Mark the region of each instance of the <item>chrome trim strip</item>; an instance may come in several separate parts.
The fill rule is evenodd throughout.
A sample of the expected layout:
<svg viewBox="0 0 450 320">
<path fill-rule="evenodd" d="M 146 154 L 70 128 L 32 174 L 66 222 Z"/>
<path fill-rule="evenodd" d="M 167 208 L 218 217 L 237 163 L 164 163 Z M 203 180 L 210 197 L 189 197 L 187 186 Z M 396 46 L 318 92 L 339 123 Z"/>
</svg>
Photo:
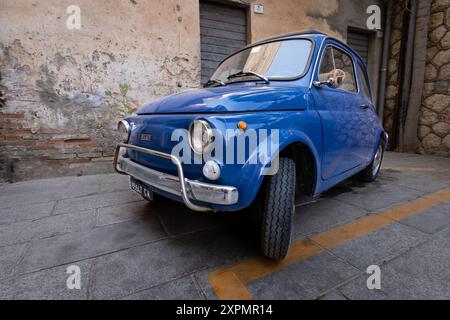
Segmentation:
<svg viewBox="0 0 450 320">
<path fill-rule="evenodd" d="M 386 150 L 388 144 L 389 138 L 389 134 L 385 131 L 383 131 L 383 134 L 385 138 L 384 145 L 384 150 Z"/>
<path fill-rule="evenodd" d="M 236 187 L 215 185 L 191 180 L 185 178 L 181 162 L 178 158 L 172 155 L 149 149 L 127 144 L 117 144 L 114 160 L 114 168 L 119 174 L 123 174 L 131 176 L 143 182 L 162 190 L 175 195 L 181 196 L 186 206 L 195 211 L 203 212 L 214 211 L 213 209 L 192 203 L 191 199 L 209 203 L 225 205 L 231 205 L 237 203 L 238 199 L 238 191 Z M 178 177 L 160 172 L 146 167 L 134 162 L 127 158 L 119 157 L 121 148 L 131 149 L 140 152 L 164 158 L 172 161 L 176 166 L 178 173 Z"/>
<path fill-rule="evenodd" d="M 320 54 L 324 44 L 326 40 L 330 38 L 331 37 L 325 36 L 327 37 L 324 37 L 318 49 L 317 56 L 315 60 L 312 72 L 311 81 L 310 79 L 309 89 L 311 89 L 313 84 L 314 78 L 316 74 L 316 69 L 318 62 L 322 55 Z"/>
</svg>

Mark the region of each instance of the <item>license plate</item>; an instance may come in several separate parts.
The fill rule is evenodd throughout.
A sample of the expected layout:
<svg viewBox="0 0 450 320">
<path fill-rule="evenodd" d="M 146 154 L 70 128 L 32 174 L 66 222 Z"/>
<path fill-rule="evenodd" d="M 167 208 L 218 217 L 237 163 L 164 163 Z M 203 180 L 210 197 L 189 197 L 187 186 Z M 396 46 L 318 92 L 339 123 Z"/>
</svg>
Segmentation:
<svg viewBox="0 0 450 320">
<path fill-rule="evenodd" d="M 143 197 L 148 200 L 153 201 L 153 191 L 147 186 L 139 181 L 132 179 L 130 181 L 130 185 L 131 189 L 138 193 Z"/>
</svg>

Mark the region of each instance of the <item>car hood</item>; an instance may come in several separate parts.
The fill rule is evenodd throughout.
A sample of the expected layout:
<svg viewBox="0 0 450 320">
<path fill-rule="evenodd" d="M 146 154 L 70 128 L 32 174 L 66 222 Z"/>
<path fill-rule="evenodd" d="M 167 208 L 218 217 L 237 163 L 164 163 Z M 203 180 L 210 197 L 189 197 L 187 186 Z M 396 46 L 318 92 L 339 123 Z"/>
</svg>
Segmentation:
<svg viewBox="0 0 450 320">
<path fill-rule="evenodd" d="M 264 85 L 257 84 L 255 85 L 231 85 L 220 87 L 185 91 L 177 94 L 171 95 L 144 105 L 138 110 L 137 114 L 162 114 L 185 113 L 221 113 L 230 112 L 263 111 L 292 110 L 306 109 L 306 98 L 307 88 L 296 86 L 286 86 Z"/>
</svg>

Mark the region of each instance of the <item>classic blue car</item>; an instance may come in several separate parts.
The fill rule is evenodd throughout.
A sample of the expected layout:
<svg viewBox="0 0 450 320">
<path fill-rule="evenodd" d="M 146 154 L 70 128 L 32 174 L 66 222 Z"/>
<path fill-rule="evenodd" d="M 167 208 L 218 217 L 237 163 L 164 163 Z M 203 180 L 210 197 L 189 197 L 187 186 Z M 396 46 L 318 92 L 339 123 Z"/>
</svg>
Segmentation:
<svg viewBox="0 0 450 320">
<path fill-rule="evenodd" d="M 296 197 L 303 195 L 315 197 L 340 182 L 355 175 L 368 182 L 375 180 L 379 171 L 388 137 L 378 119 L 372 100 L 372 96 L 365 65 L 356 52 L 342 42 L 318 32 L 311 31 L 275 37 L 248 46 L 225 59 L 219 66 L 203 89 L 187 91 L 169 96 L 145 105 L 138 110 L 137 114 L 126 118 L 118 124 L 123 140 L 117 147 L 114 165 L 117 172 L 131 176 L 131 188 L 148 200 L 157 201 L 160 196 L 183 202 L 192 210 L 217 212 L 236 211 L 248 208 L 258 213 L 261 225 L 261 244 L 263 253 L 269 258 L 277 260 L 286 257 L 290 242 L 292 220 Z M 244 137 L 244 151 L 231 139 Z M 262 146 L 270 145 L 270 152 L 260 152 Z"/>
</svg>

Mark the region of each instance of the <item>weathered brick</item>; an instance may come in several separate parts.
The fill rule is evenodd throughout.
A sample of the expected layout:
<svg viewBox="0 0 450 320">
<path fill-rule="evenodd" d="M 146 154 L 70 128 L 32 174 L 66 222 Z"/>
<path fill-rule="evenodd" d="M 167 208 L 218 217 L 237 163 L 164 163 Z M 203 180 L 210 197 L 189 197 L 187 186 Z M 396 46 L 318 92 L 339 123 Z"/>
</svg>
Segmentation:
<svg viewBox="0 0 450 320">
<path fill-rule="evenodd" d="M 102 154 L 100 153 L 77 153 L 77 157 L 80 158 L 97 158 L 102 157 Z"/>
<path fill-rule="evenodd" d="M 114 157 L 115 153 L 115 151 L 103 151 L 102 153 L 103 157 Z"/>
<path fill-rule="evenodd" d="M 24 119 L 24 114 L 12 114 L 0 113 L 0 119 Z"/>
<path fill-rule="evenodd" d="M 73 153 L 71 154 L 59 154 L 53 155 L 48 157 L 49 160 L 58 160 L 71 159 L 76 158 L 77 155 Z"/>
<path fill-rule="evenodd" d="M 114 157 L 100 157 L 98 158 L 92 158 L 92 161 L 95 162 L 112 162 L 114 159 Z"/>
<path fill-rule="evenodd" d="M 12 130 L 10 129 L 6 129 L 4 132 L 5 135 L 12 136 L 27 136 L 31 134 L 32 133 L 30 129 L 16 129 Z"/>
</svg>

